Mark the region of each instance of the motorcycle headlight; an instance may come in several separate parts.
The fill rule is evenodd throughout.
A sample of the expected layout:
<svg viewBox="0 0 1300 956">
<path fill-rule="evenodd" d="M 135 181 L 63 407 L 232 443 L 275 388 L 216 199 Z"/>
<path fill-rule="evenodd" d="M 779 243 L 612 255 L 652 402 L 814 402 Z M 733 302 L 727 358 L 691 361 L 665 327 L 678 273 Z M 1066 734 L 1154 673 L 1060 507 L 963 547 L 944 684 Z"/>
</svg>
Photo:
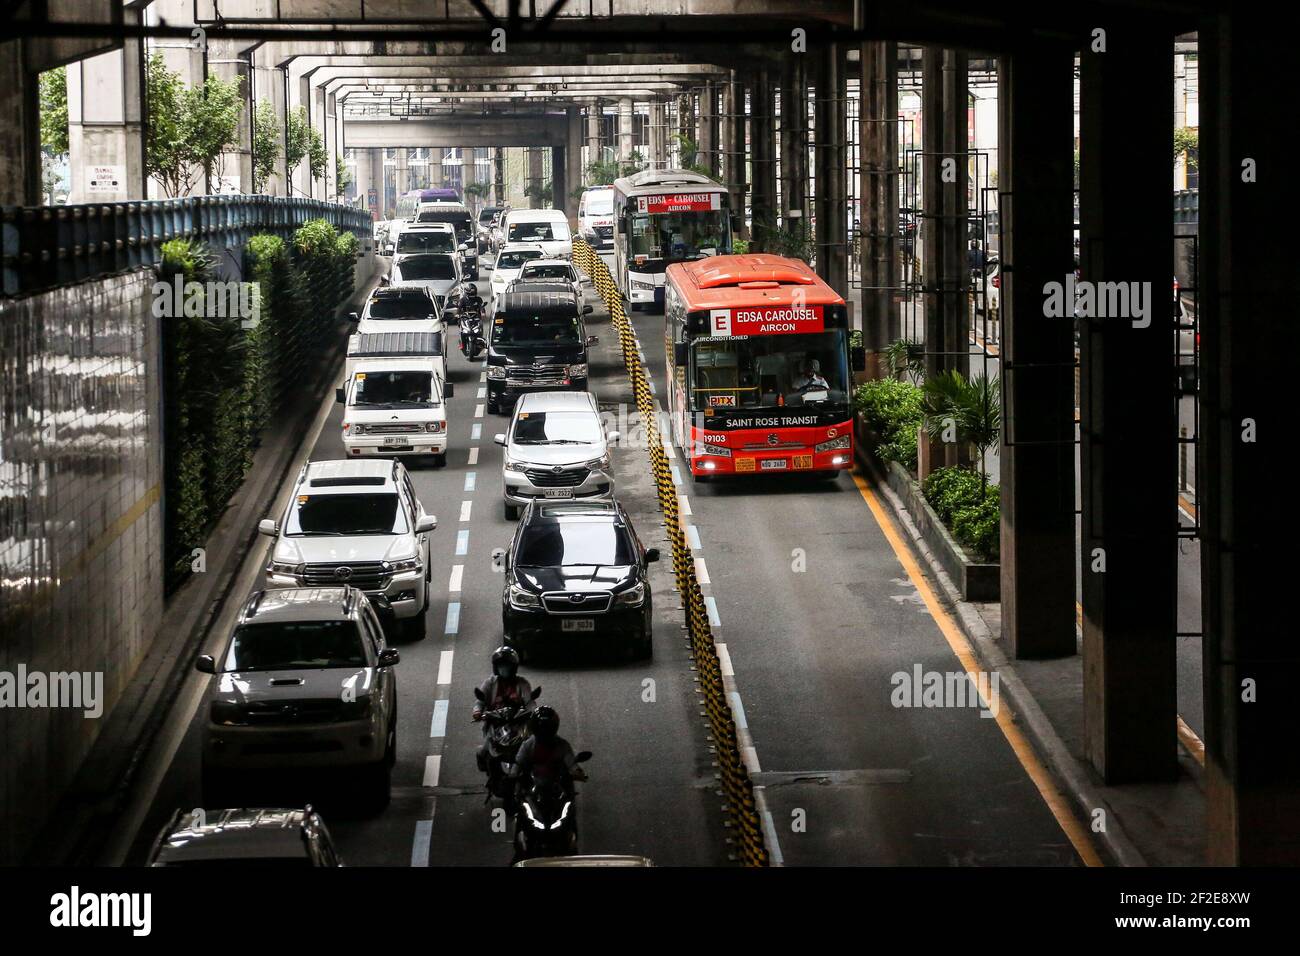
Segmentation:
<svg viewBox="0 0 1300 956">
<path fill-rule="evenodd" d="M 386 562 L 390 571 L 394 573 L 404 573 L 423 570 L 423 566 L 421 558 L 418 555 L 411 558 L 390 562 Z"/>
<path fill-rule="evenodd" d="M 532 593 L 512 583 L 508 589 L 509 600 L 512 606 L 518 608 L 540 608 L 541 604 L 540 596 Z"/>
<path fill-rule="evenodd" d="M 566 802 L 564 805 L 558 818 L 550 826 L 550 830 L 558 829 L 563 823 L 568 814 L 571 804 L 570 802 Z"/>
<path fill-rule="evenodd" d="M 835 450 L 847 450 L 850 446 L 850 437 L 848 434 L 817 444 L 814 450 L 818 453 Z"/>
<path fill-rule="evenodd" d="M 442 433 L 445 429 L 445 422 L 439 421 L 426 423 L 425 430 L 429 433 Z"/>
<path fill-rule="evenodd" d="M 568 365 L 566 369 L 567 375 L 571 378 L 585 378 L 588 374 L 588 365 L 585 363 L 576 363 L 578 364 Z"/>
<path fill-rule="evenodd" d="M 506 376 L 506 371 L 504 366 L 488 366 L 487 371 L 487 378 L 491 380 L 503 380 Z"/>
<path fill-rule="evenodd" d="M 302 573 L 303 565 L 299 563 L 272 561 L 268 569 L 269 574 L 296 576 Z"/>
<path fill-rule="evenodd" d="M 646 592 L 646 587 L 643 581 L 626 590 L 618 594 L 616 600 L 617 604 L 623 606 L 638 606 L 644 603 Z"/>
</svg>

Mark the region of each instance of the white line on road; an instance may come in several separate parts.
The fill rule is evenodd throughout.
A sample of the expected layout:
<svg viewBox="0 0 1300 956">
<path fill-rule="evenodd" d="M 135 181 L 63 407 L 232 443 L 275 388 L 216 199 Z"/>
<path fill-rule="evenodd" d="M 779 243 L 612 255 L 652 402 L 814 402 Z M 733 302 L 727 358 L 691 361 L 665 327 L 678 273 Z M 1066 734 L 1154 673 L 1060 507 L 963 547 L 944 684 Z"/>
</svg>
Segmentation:
<svg viewBox="0 0 1300 956">
<path fill-rule="evenodd" d="M 681 485 L 681 477 L 676 464 L 671 467 L 671 474 L 673 483 L 676 487 Z"/>
<path fill-rule="evenodd" d="M 669 460 L 676 460 L 677 456 L 673 443 L 671 439 L 663 441 L 663 446 L 665 450 L 666 456 Z"/>
<path fill-rule="evenodd" d="M 454 651 L 450 650 L 445 650 L 440 653 L 440 657 L 436 684 L 443 685 L 450 684 L 454 655 Z"/>
<path fill-rule="evenodd" d="M 440 755 L 431 755 L 426 756 L 424 774 L 422 784 L 425 787 L 437 787 L 439 782 L 441 757 Z"/>
<path fill-rule="evenodd" d="M 487 373 L 485 368 L 481 373 L 479 381 L 482 382 L 486 382 Z"/>
<path fill-rule="evenodd" d="M 468 551 L 469 537 L 469 530 L 465 529 L 458 532 L 456 541 L 455 554 L 458 556 L 466 555 Z"/>
<path fill-rule="evenodd" d="M 684 516 L 691 516 L 693 515 L 687 495 L 681 495 L 679 498 L 679 513 Z"/>
<path fill-rule="evenodd" d="M 474 418 L 482 418 L 484 414 L 485 406 L 481 404 L 476 405 L 475 413 Z"/>
<path fill-rule="evenodd" d="M 741 729 L 747 729 L 748 726 L 742 702 L 739 693 L 735 691 L 728 692 L 729 701 L 731 705 L 737 727 Z"/>
<path fill-rule="evenodd" d="M 476 398 L 482 399 L 486 397 L 486 387 L 480 387 L 477 391 Z"/>
<path fill-rule="evenodd" d="M 472 426 L 471 433 L 471 440 L 476 441 L 480 440 L 482 436 L 482 423 L 476 423 Z M 473 461 L 470 463 L 477 463 L 477 449 L 475 449 L 475 453 Z"/>
<path fill-rule="evenodd" d="M 715 599 L 710 595 L 705 598 L 710 625 L 714 627 L 720 627 L 721 623 Z"/>
<path fill-rule="evenodd" d="M 476 473 L 472 471 L 466 473 L 464 483 L 464 491 L 471 492 L 475 490 L 476 478 Z"/>
<path fill-rule="evenodd" d="M 468 460 L 468 465 L 477 465 L 478 461 L 479 451 L 479 447 L 473 447 L 469 449 Z"/>
<path fill-rule="evenodd" d="M 411 867 L 428 867 L 429 863 L 430 848 L 433 820 L 421 820 L 416 823 L 414 840 L 412 850 Z"/>
<path fill-rule="evenodd" d="M 459 602 L 449 602 L 446 617 L 445 634 L 456 634 L 458 630 L 459 620 L 460 606 Z"/>
<path fill-rule="evenodd" d="M 698 558 L 694 561 L 698 581 L 702 585 L 709 585 L 711 582 L 704 560 Z"/>
<path fill-rule="evenodd" d="M 687 535 L 690 546 L 693 550 L 702 550 L 702 544 L 697 526 L 692 524 L 686 526 Z"/>
<path fill-rule="evenodd" d="M 720 642 L 715 644 L 715 649 L 719 658 L 721 675 L 724 677 L 734 677 L 734 672 L 726 643 Z"/>
<path fill-rule="evenodd" d="M 446 732 L 449 704 L 449 700 L 444 699 L 435 701 L 430 734 L 431 738 L 441 738 L 446 736 Z"/>
<path fill-rule="evenodd" d="M 471 519 L 472 500 L 467 500 L 462 502 L 460 516 L 460 521 L 465 522 Z"/>
<path fill-rule="evenodd" d="M 453 566 L 450 577 L 448 588 L 449 592 L 455 593 L 461 591 L 464 566 L 459 564 Z"/>
</svg>

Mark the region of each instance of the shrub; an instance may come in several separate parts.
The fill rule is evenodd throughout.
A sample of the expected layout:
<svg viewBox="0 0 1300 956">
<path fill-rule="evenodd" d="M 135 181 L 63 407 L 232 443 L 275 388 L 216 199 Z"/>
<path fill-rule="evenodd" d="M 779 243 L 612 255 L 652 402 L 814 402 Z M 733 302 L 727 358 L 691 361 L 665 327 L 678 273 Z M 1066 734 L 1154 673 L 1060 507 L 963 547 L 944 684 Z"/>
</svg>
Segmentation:
<svg viewBox="0 0 1300 956">
<path fill-rule="evenodd" d="M 913 384 L 892 379 L 881 379 L 863 383 L 854 394 L 855 406 L 870 429 L 876 433 L 880 441 L 876 451 L 883 459 L 896 461 L 914 470 L 917 462 L 916 434 L 923 417 L 921 405 L 921 389 Z"/>
<path fill-rule="evenodd" d="M 1000 552 L 1000 495 L 997 485 L 991 485 L 984 489 L 983 496 L 968 506 L 955 511 L 950 525 L 954 535 L 960 542 L 986 560 L 997 560 Z"/>
<path fill-rule="evenodd" d="M 953 466 L 935 469 L 923 482 L 923 494 L 938 515 L 946 524 L 950 524 L 955 511 L 973 504 L 979 500 L 981 495 L 981 481 L 978 474 L 970 470 Z"/>
</svg>

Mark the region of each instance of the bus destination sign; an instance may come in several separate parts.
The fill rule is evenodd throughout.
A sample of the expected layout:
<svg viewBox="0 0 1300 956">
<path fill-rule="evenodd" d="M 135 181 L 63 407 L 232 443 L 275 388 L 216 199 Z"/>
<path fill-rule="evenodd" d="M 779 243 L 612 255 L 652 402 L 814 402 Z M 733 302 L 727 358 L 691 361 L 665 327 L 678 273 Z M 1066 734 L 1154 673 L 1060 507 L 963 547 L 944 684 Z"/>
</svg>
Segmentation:
<svg viewBox="0 0 1300 956">
<path fill-rule="evenodd" d="M 709 310 L 709 331 L 711 336 L 727 336 L 785 334 L 820 332 L 825 329 L 822 305 L 806 306 L 759 306 Z"/>
<path fill-rule="evenodd" d="M 648 214 L 659 214 L 679 212 L 706 212 L 720 209 L 720 193 L 672 193 L 637 197 L 638 212 Z"/>
</svg>

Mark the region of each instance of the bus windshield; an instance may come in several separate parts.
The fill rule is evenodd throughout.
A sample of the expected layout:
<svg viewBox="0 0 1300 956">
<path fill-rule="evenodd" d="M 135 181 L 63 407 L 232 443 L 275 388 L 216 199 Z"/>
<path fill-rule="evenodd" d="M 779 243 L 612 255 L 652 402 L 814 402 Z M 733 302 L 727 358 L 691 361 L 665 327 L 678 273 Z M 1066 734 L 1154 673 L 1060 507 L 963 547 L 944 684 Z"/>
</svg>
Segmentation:
<svg viewBox="0 0 1300 956">
<path fill-rule="evenodd" d="M 696 339 L 691 350 L 691 410 L 815 405 L 847 402 L 849 381 L 845 334 L 841 329 L 815 333 Z"/>
<path fill-rule="evenodd" d="M 683 261 L 707 256 L 731 254 L 731 242 L 728 212 L 724 209 L 705 212 L 683 212 L 659 214 L 636 214 L 631 217 L 629 243 L 629 256 L 642 255 L 652 259 L 662 259 L 668 262 Z"/>
</svg>

